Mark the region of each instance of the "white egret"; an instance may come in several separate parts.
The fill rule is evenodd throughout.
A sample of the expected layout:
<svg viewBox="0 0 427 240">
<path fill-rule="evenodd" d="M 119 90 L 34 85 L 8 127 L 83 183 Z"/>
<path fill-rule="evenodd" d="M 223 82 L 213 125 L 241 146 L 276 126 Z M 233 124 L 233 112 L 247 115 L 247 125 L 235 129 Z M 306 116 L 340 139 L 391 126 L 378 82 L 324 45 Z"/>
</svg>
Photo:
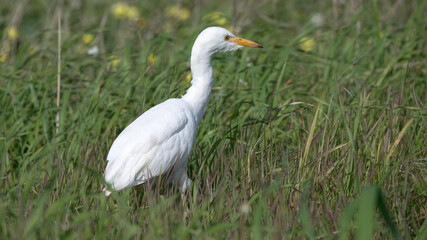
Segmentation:
<svg viewBox="0 0 427 240">
<path fill-rule="evenodd" d="M 195 137 L 197 128 L 207 108 L 213 83 L 213 72 L 211 64 L 211 56 L 218 52 L 234 51 L 244 47 L 263 48 L 259 44 L 236 36 L 226 29 L 218 27 L 209 27 L 200 33 L 193 46 L 191 56 L 192 85 L 182 97 L 169 99 L 153 107 L 144 113 L 123 130 L 113 143 L 107 157 L 108 162 L 104 175 L 108 190 L 104 188 L 106 196 L 111 194 L 110 190 L 117 191 L 144 183 L 148 180 L 171 171 L 171 181 L 183 192 L 190 186 L 191 181 L 187 176 L 187 162 Z"/>
</svg>

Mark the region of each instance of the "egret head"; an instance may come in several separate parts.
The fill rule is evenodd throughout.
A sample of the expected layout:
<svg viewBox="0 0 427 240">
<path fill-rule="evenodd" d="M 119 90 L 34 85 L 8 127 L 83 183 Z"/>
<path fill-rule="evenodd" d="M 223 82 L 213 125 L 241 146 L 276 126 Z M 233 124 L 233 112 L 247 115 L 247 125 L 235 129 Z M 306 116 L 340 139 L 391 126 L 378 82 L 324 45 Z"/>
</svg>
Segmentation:
<svg viewBox="0 0 427 240">
<path fill-rule="evenodd" d="M 199 48 L 203 48 L 212 54 L 218 52 L 223 52 L 234 51 L 244 47 L 262 48 L 261 45 L 252 41 L 241 38 L 236 36 L 232 33 L 224 28 L 218 27 L 209 27 L 200 33 L 196 40 L 195 45 L 199 45 Z"/>
</svg>

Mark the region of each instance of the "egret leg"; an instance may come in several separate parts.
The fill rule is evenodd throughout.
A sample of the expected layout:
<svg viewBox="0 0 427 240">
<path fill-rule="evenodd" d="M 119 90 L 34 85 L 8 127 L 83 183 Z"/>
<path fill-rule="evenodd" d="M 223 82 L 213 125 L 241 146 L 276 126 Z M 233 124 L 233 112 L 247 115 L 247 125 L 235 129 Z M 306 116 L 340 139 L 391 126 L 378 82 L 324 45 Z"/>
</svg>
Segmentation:
<svg viewBox="0 0 427 240">
<path fill-rule="evenodd" d="M 183 207 L 183 220 L 186 224 L 188 219 L 189 218 L 190 214 L 189 204 L 187 200 L 188 197 L 186 193 L 181 192 L 180 195 L 181 193 L 181 203 Z"/>
<path fill-rule="evenodd" d="M 189 202 L 187 201 L 188 197 L 188 190 L 190 189 L 192 181 L 188 178 L 186 174 L 182 174 L 178 181 L 179 190 L 181 195 L 181 202 L 183 206 L 183 220 L 186 222 L 190 215 Z"/>
<path fill-rule="evenodd" d="M 103 191 L 107 198 L 108 197 L 111 195 L 111 191 L 108 191 L 105 186 L 102 191 Z"/>
</svg>

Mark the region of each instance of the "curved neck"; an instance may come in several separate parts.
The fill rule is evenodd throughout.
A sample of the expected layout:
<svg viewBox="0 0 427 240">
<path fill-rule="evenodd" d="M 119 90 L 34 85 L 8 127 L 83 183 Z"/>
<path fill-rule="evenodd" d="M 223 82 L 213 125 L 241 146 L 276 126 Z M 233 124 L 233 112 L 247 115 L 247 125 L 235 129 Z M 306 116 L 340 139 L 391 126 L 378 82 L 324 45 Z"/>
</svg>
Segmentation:
<svg viewBox="0 0 427 240">
<path fill-rule="evenodd" d="M 205 50 L 201 44 L 197 44 L 197 40 L 193 47 L 191 55 L 191 65 L 192 79 L 191 83 L 192 85 L 187 91 L 185 95 L 183 95 L 182 99 L 189 103 L 193 110 L 193 114 L 194 114 L 196 118 L 197 124 L 199 124 L 206 110 L 208 104 L 213 83 L 213 70 L 211 64 L 211 59 L 212 53 Z"/>
</svg>

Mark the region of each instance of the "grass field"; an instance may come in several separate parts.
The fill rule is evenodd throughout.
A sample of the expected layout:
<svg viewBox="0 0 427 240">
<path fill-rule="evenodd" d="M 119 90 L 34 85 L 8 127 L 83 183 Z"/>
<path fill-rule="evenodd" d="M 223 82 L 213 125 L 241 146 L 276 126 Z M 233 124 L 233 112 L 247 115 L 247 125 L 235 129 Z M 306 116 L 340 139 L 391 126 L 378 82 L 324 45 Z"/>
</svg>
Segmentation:
<svg viewBox="0 0 427 240">
<path fill-rule="evenodd" d="M 427 239 L 427 27 L 427 3 L 423 1 L 382 0 L 226 1 L 128 1 L 118 4 L 114 1 L 93 1 L 1 0 L 0 5 L 1 46 L 0 51 L 0 150 L 1 154 L 0 183 L 0 239 L 335 239 Z M 215 82 L 207 112 L 199 127 L 193 151 L 188 160 L 188 175 L 193 181 L 192 189 L 187 194 L 187 203 L 183 205 L 178 191 L 172 186 L 152 187 L 153 182 L 105 197 L 101 192 L 107 153 L 115 137 L 142 112 L 171 97 L 180 97 L 190 85 L 189 55 L 195 38 L 202 29 L 214 25 L 225 26 L 242 37 L 261 43 L 264 49 L 246 49 L 233 53 L 219 54 L 214 57 Z M 58 59 L 60 59 L 60 101 L 57 105 Z M 58 16 L 61 16 L 61 46 L 58 52 Z"/>
</svg>

